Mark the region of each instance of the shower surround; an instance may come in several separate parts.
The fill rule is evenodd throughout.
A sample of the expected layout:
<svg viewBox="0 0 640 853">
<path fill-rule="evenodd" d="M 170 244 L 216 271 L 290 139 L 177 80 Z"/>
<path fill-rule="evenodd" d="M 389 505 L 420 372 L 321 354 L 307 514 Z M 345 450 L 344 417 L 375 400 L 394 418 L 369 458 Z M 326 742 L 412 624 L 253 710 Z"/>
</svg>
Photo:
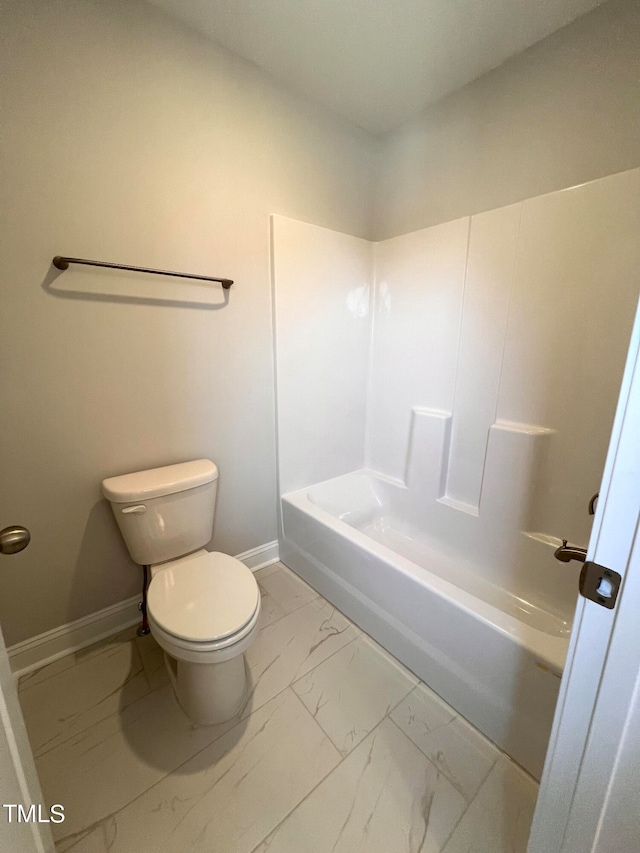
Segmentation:
<svg viewBox="0 0 640 853">
<path fill-rule="evenodd" d="M 587 501 L 598 490 L 637 298 L 640 263 L 640 169 L 376 243 L 274 215 L 272 229 L 282 559 L 419 675 L 448 702 L 538 778 L 541 772 L 576 601 L 579 564 L 559 564 L 552 554 L 563 538 L 586 547 L 590 531 Z"/>
</svg>

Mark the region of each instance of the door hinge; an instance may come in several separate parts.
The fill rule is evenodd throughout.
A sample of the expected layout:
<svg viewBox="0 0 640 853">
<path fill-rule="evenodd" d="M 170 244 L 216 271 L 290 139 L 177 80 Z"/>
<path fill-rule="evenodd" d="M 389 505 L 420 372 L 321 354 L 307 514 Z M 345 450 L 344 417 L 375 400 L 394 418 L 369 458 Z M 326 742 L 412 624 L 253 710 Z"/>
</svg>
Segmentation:
<svg viewBox="0 0 640 853">
<path fill-rule="evenodd" d="M 608 609 L 614 609 L 622 579 L 620 574 L 606 567 L 590 561 L 586 561 L 580 574 L 579 591 L 584 597 Z"/>
</svg>

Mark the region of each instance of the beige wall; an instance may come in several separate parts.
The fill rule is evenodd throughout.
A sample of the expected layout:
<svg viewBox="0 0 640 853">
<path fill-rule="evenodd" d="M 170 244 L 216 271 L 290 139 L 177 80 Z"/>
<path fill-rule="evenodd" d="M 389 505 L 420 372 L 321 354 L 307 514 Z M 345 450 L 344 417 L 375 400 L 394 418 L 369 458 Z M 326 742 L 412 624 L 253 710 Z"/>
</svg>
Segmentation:
<svg viewBox="0 0 640 853">
<path fill-rule="evenodd" d="M 376 199 L 374 238 L 381 239 L 490 209 L 628 169 L 640 165 L 640 4 L 635 0 L 612 0 L 437 104 L 383 139 L 382 164 Z"/>
<path fill-rule="evenodd" d="M 282 90 L 251 66 L 184 29 L 153 8 L 128 0 L 24 0 L 0 3 L 1 150 L 0 315 L 0 394 L 2 418 L 1 524 L 22 523 L 30 528 L 34 540 L 23 554 L 1 560 L 0 621 L 9 645 L 136 594 L 141 573 L 129 560 L 99 486 L 105 476 L 202 456 L 213 458 L 221 470 L 213 545 L 234 554 L 276 538 L 275 446 L 269 256 L 269 214 L 278 213 L 368 237 L 375 143 L 366 133 Z M 216 310 L 221 288 L 79 270 L 52 276 L 50 260 L 56 253 L 226 276 L 236 279 L 228 304 Z M 76 291 L 75 299 L 51 292 L 62 287 Z"/>
<path fill-rule="evenodd" d="M 613 0 L 379 141 L 332 114 L 280 89 L 257 70 L 142 3 L 129 0 L 0 0 L 0 259 L 1 525 L 17 522 L 30 526 L 34 541 L 25 553 L 1 562 L 0 621 L 10 644 L 127 598 L 139 589 L 139 573 L 129 560 L 98 486 L 104 476 L 199 456 L 213 457 L 221 471 L 214 546 L 234 554 L 276 538 L 275 446 L 269 256 L 269 214 L 275 213 L 363 237 L 387 237 L 640 165 L 640 6 L 632 0 Z M 236 279 L 228 304 L 218 308 L 220 289 L 88 271 L 51 274 L 50 258 L 57 253 L 226 275 Z M 383 153 L 373 227 L 373 182 Z"/>
</svg>

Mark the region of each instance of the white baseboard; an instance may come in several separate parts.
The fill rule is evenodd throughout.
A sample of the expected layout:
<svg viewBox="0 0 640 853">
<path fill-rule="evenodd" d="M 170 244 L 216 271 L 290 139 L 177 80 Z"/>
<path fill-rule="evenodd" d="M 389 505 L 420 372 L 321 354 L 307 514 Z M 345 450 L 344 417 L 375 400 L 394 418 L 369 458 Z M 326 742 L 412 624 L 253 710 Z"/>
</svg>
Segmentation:
<svg viewBox="0 0 640 853">
<path fill-rule="evenodd" d="M 273 541 L 249 550 L 237 555 L 236 558 L 242 561 L 253 572 L 279 561 L 279 544 L 277 539 Z"/>
<path fill-rule="evenodd" d="M 136 624 L 140 619 L 139 605 L 140 594 L 131 598 L 16 644 L 8 648 L 9 662 L 14 675 L 19 676 L 52 662 L 70 653 L 78 650 Z"/>
<path fill-rule="evenodd" d="M 140 595 L 133 597 L 9 647 L 8 652 L 12 672 L 18 677 L 39 668 L 73 652 L 106 638 L 138 623 L 140 619 L 139 609 Z M 242 553 L 236 557 L 254 572 L 279 560 L 279 548 L 277 540 Z"/>
</svg>

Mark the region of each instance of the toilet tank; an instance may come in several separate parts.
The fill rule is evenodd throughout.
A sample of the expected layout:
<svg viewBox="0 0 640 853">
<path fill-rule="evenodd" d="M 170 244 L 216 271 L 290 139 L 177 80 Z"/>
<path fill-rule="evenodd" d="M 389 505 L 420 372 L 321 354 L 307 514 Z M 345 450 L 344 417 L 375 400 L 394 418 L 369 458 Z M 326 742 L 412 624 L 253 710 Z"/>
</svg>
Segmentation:
<svg viewBox="0 0 640 853">
<path fill-rule="evenodd" d="M 218 474 L 217 466 L 209 460 L 201 459 L 105 479 L 102 484 L 103 495 L 109 500 L 117 522 L 132 559 L 140 565 L 152 565 L 178 558 L 202 547 L 210 541 L 212 534 Z"/>
</svg>

